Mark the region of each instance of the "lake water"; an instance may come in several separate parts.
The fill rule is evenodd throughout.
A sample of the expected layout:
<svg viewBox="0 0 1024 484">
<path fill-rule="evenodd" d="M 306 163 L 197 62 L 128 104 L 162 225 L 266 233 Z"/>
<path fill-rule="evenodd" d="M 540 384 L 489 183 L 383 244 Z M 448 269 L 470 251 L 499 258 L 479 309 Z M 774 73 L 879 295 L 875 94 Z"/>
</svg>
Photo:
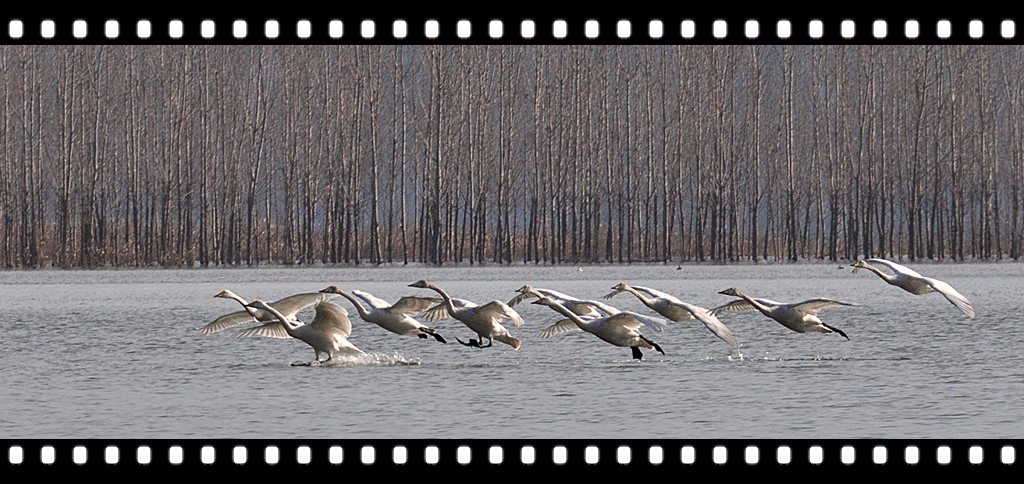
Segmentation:
<svg viewBox="0 0 1024 484">
<path fill-rule="evenodd" d="M 1024 337 L 1021 284 L 1024 264 L 910 264 L 921 273 L 947 281 L 972 301 L 978 317 L 971 321 L 938 294 L 915 296 L 884 283 L 874 274 L 823 264 L 715 265 L 642 265 L 566 267 L 468 267 L 296 268 L 62 271 L 54 270 L 0 272 L 3 319 L 0 335 L 0 437 L 12 439 L 90 438 L 111 439 L 200 438 L 281 439 L 304 438 L 630 439 L 1019 438 L 1024 434 Z M 733 300 L 717 292 L 733 285 L 752 296 L 790 302 L 828 296 L 869 306 L 823 309 L 821 318 L 850 335 L 795 333 L 755 312 L 721 314 L 740 344 L 733 349 L 693 322 L 672 323 L 664 332 L 643 331 L 667 352 L 646 351 L 643 361 L 632 360 L 629 349 L 612 346 L 582 331 L 542 340 L 536 333 L 560 317 L 546 306 L 518 304 L 525 326 L 505 325 L 524 342 L 519 352 L 502 343 L 481 350 L 456 343 L 476 336 L 455 319 L 431 323 L 450 343 L 398 336 L 360 319 L 348 300 L 337 300 L 349 311 L 354 327 L 350 340 L 370 356 L 317 367 L 291 366 L 313 358 L 313 350 L 301 341 L 232 337 L 233 330 L 205 336 L 197 329 L 220 315 L 240 309 L 236 302 L 212 297 L 227 288 L 247 299 L 271 300 L 336 284 L 345 290 L 361 289 L 393 302 L 403 295 L 434 295 L 407 285 L 422 278 L 432 281 L 456 297 L 478 301 L 509 300 L 524 283 L 584 298 L 600 298 L 619 282 L 657 288 L 698 306 L 713 307 Z M 627 293 L 606 301 L 622 309 L 655 314 Z M 299 316 L 310 322 L 312 309 Z"/>
</svg>

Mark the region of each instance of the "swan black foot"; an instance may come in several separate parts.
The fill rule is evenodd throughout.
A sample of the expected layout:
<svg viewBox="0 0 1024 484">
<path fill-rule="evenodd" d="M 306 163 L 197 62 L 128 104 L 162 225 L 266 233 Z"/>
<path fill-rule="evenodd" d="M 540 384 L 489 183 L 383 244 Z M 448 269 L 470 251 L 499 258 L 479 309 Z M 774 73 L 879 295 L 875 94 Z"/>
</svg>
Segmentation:
<svg viewBox="0 0 1024 484">
<path fill-rule="evenodd" d="M 825 324 L 823 324 L 824 327 L 830 330 L 839 334 L 848 340 L 850 340 L 850 339 L 845 332 L 835 327 Z"/>
<path fill-rule="evenodd" d="M 633 358 L 638 360 L 642 360 L 643 356 L 643 354 L 641 350 L 636 346 L 632 346 L 631 348 L 632 352 L 632 356 Z"/>
<path fill-rule="evenodd" d="M 456 337 L 456 340 L 460 343 L 466 346 L 481 348 L 486 348 L 492 346 L 494 342 L 489 341 L 487 345 L 482 345 L 482 337 L 480 341 L 474 339 L 470 339 L 468 343 L 464 342 L 460 339 Z"/>
</svg>

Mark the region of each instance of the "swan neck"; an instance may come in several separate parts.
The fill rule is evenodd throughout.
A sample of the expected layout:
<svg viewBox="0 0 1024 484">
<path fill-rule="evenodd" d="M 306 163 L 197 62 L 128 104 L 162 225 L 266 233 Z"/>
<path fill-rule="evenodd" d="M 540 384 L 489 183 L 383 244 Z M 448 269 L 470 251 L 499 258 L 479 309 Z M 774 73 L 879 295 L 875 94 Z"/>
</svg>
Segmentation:
<svg viewBox="0 0 1024 484">
<path fill-rule="evenodd" d="M 449 313 L 449 314 L 454 315 L 457 311 L 451 298 L 445 291 L 429 282 L 425 285 L 431 289 L 438 293 L 443 299 Z"/>
<path fill-rule="evenodd" d="M 587 324 L 576 314 L 556 301 L 549 299 L 550 303 L 550 306 L 558 312 L 569 318 L 572 321 L 578 326 L 582 327 Z"/>
<path fill-rule="evenodd" d="M 746 301 L 759 311 L 767 315 L 770 312 L 769 309 L 752 298 L 741 292 L 737 291 L 737 295 Z"/>
<path fill-rule="evenodd" d="M 298 327 L 288 320 L 284 315 L 274 308 L 269 305 L 265 305 L 266 310 L 267 310 L 277 318 L 284 326 L 286 330 L 289 334 Z"/>
<path fill-rule="evenodd" d="M 650 307 L 653 302 L 638 291 L 630 286 L 625 285 L 625 290 L 631 293 L 635 296 L 642 302 L 646 305 Z"/>
<path fill-rule="evenodd" d="M 339 291 L 339 294 L 348 299 L 355 307 L 361 318 L 365 319 L 369 314 L 367 310 L 363 306 L 358 299 L 354 297 L 345 291 Z"/>
<path fill-rule="evenodd" d="M 255 308 L 248 306 L 248 302 L 243 299 L 239 296 L 233 293 L 229 292 L 228 297 L 233 299 L 240 303 L 248 314 L 253 317 L 257 319 L 257 313 Z"/>
</svg>

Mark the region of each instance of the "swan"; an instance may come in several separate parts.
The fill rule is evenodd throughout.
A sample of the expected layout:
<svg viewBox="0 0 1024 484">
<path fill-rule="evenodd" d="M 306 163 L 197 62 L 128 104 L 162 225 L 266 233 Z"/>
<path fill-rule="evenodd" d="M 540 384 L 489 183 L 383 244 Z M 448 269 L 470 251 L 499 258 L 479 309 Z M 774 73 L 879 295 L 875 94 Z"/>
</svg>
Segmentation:
<svg viewBox="0 0 1024 484">
<path fill-rule="evenodd" d="M 229 290 L 224 290 L 213 297 L 231 299 L 239 302 L 245 310 L 227 314 L 200 328 L 201 334 L 211 334 L 254 321 L 274 321 L 275 317 L 268 311 L 247 306 L 248 302 Z M 336 297 L 332 294 L 310 293 L 301 293 L 270 303 L 274 308 L 293 321 L 298 321 L 295 316 L 298 312 L 308 307 L 330 299 Z"/>
<path fill-rule="evenodd" d="M 864 306 L 859 304 L 824 298 L 817 298 L 791 304 L 787 304 L 763 298 L 752 298 L 734 288 L 729 288 L 718 293 L 738 297 L 742 299 L 711 309 L 710 313 L 716 315 L 722 311 L 733 311 L 756 310 L 780 323 L 791 330 L 802 333 L 814 332 L 831 333 L 836 332 L 848 340 L 850 339 L 845 332 L 820 320 L 817 315 L 821 309 L 838 306 Z"/>
<path fill-rule="evenodd" d="M 460 300 L 457 304 L 444 290 L 425 280 L 421 280 L 409 285 L 412 287 L 430 289 L 440 294 L 443 300 L 438 306 L 442 307 L 448 314 L 461 322 L 478 334 L 481 340 L 470 339 L 469 344 L 456 338 L 463 345 L 481 348 L 493 346 L 493 340 L 497 340 L 510 345 L 516 350 L 520 349 L 521 341 L 513 337 L 501 323 L 504 318 L 510 318 L 516 326 L 521 326 L 524 322 L 520 315 L 513 309 L 503 302 L 495 300 L 481 306 L 466 300 Z M 483 346 L 484 337 L 489 341 Z"/>
<path fill-rule="evenodd" d="M 732 333 L 726 325 L 719 321 L 716 315 L 703 308 L 684 302 L 669 294 L 649 288 L 638 286 L 631 286 L 624 283 L 620 283 L 613 287 L 615 291 L 605 296 L 606 300 L 622 292 L 628 292 L 634 295 L 645 305 L 668 319 L 679 322 L 693 320 L 699 320 L 713 334 L 731 346 L 735 347 L 737 343 Z M 644 296 L 640 291 L 646 292 L 649 296 Z"/>
<path fill-rule="evenodd" d="M 969 300 L 947 283 L 933 278 L 926 277 L 902 265 L 884 259 L 873 258 L 859 261 L 852 266 L 854 275 L 862 268 L 873 272 L 889 284 L 916 295 L 938 292 L 970 318 L 972 319 L 976 316 Z M 869 263 L 882 264 L 895 273 L 890 275 L 874 267 Z"/>
<path fill-rule="evenodd" d="M 557 302 L 579 316 L 586 318 L 596 318 L 624 313 L 639 320 L 655 331 L 662 331 L 667 325 L 667 321 L 629 311 L 623 311 L 611 306 L 595 300 L 582 300 L 550 289 L 534 288 L 529 285 L 525 285 L 516 291 L 521 293 L 509 301 L 508 305 L 512 307 L 519 302 L 529 297 L 542 298 L 547 298 Z M 564 332 L 577 330 L 581 329 L 571 319 L 563 319 L 542 330 L 540 336 L 547 337 Z"/>
<path fill-rule="evenodd" d="M 320 291 L 322 293 L 331 293 L 340 295 L 348 299 L 352 303 L 363 320 L 376 324 L 387 330 L 400 335 L 415 335 L 420 338 L 425 339 L 430 336 L 442 343 L 446 343 L 445 339 L 433 329 L 412 318 L 428 309 L 432 304 L 441 302 L 441 298 L 428 298 L 409 296 L 401 298 L 397 303 L 393 305 L 364 291 L 355 290 L 350 294 L 340 289 L 335 284 Z M 362 300 L 371 307 L 369 311 L 364 307 L 356 297 Z"/>
<path fill-rule="evenodd" d="M 513 307 L 520 302 L 530 297 L 541 298 L 546 297 L 554 300 L 566 307 L 576 314 L 582 316 L 599 317 L 603 315 L 596 309 L 596 305 L 591 302 L 583 301 L 554 290 L 539 288 L 535 288 L 530 285 L 524 285 L 516 291 L 520 293 L 508 302 L 508 306 Z"/>
<path fill-rule="evenodd" d="M 616 346 L 631 348 L 633 358 L 639 360 L 643 359 L 643 354 L 640 348 L 652 349 L 665 354 L 662 348 L 656 343 L 639 333 L 639 328 L 647 323 L 629 314 L 621 313 L 595 318 L 581 317 L 553 299 L 542 297 L 532 302 L 532 304 L 545 305 L 566 316 L 570 321 L 581 329 L 592 334 L 609 343 Z"/>
<path fill-rule="evenodd" d="M 351 333 L 351 323 L 344 308 L 329 301 L 323 301 L 315 306 L 316 314 L 311 324 L 299 324 L 285 317 L 285 315 L 261 300 L 254 300 L 245 306 L 252 308 L 263 309 L 273 314 L 277 321 L 265 324 L 239 332 L 236 336 L 262 336 L 283 339 L 291 337 L 298 339 L 310 345 L 315 350 L 316 358 L 311 364 L 320 364 L 320 353 L 326 353 L 328 357 L 325 361 L 330 361 L 336 353 L 344 353 L 352 355 L 366 354 L 347 340 Z"/>
</svg>

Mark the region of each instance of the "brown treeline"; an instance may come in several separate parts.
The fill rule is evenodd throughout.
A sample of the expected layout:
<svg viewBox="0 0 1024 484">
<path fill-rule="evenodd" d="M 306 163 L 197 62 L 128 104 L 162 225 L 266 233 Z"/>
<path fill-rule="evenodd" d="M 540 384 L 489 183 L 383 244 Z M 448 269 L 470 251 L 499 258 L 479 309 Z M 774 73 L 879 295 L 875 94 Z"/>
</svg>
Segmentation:
<svg viewBox="0 0 1024 484">
<path fill-rule="evenodd" d="M 687 261 L 846 260 L 868 256 L 917 259 L 1018 259 L 1022 251 L 1024 168 L 1024 49 L 1018 46 L 0 46 L 0 264 L 7 268 L 382 263 L 558 263 Z"/>
</svg>

